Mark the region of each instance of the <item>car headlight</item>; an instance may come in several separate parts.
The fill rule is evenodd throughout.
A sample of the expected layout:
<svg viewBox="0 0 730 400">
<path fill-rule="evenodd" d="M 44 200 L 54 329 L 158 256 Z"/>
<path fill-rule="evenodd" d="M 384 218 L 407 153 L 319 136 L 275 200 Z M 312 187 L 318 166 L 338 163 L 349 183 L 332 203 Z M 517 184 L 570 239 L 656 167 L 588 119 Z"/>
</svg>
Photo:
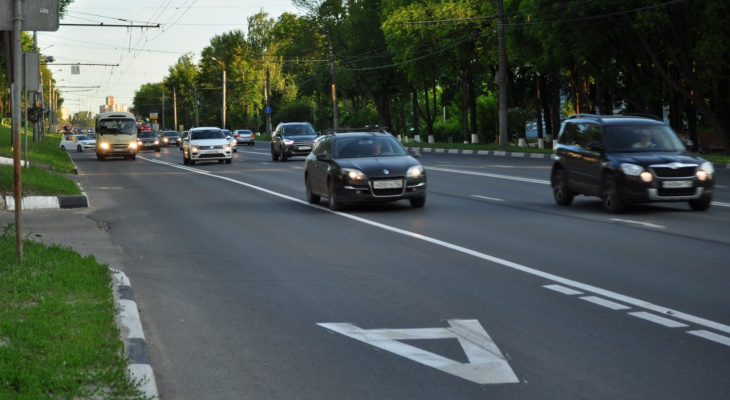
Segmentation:
<svg viewBox="0 0 730 400">
<path fill-rule="evenodd" d="M 412 166 L 407 170 L 406 177 L 409 178 L 418 178 L 422 176 L 424 172 L 424 168 L 420 165 L 415 165 L 417 166 Z"/>
<path fill-rule="evenodd" d="M 154 144 L 157 145 L 159 144 L 159 140 L 155 140 Z"/>
<path fill-rule="evenodd" d="M 288 146 L 292 146 L 294 143 L 294 141 L 292 140 L 283 140 L 284 145 Z"/>
<path fill-rule="evenodd" d="M 349 168 L 343 168 L 342 173 L 344 177 L 345 182 L 354 185 L 362 185 L 368 179 L 366 175 L 361 171 L 357 169 Z"/>
<path fill-rule="evenodd" d="M 199 146 L 195 145 L 191 145 L 193 146 L 190 146 L 192 152 L 198 152 L 199 150 Z"/>
<path fill-rule="evenodd" d="M 106 150 L 107 149 L 109 149 L 109 144 L 105 142 L 103 142 L 99 144 L 99 147 Z"/>
<path fill-rule="evenodd" d="M 137 143 L 136 142 L 132 142 L 129 144 L 129 148 L 134 149 L 138 148 L 137 147 Z"/>
<path fill-rule="evenodd" d="M 644 170 L 644 168 L 640 166 L 633 164 L 625 163 L 623 163 L 619 166 L 626 175 L 635 176 L 639 176 Z"/>
<path fill-rule="evenodd" d="M 712 179 L 712 177 L 714 173 L 714 167 L 712 163 L 710 162 L 704 162 L 697 171 L 696 174 L 697 178 L 701 181 L 704 181 L 708 179 Z"/>
<path fill-rule="evenodd" d="M 652 182 L 654 178 L 652 173 L 648 171 L 644 170 L 644 168 L 640 166 L 634 164 L 626 163 L 622 163 L 620 166 L 622 171 L 627 175 L 632 176 L 639 176 L 642 181 L 647 183 Z"/>
</svg>

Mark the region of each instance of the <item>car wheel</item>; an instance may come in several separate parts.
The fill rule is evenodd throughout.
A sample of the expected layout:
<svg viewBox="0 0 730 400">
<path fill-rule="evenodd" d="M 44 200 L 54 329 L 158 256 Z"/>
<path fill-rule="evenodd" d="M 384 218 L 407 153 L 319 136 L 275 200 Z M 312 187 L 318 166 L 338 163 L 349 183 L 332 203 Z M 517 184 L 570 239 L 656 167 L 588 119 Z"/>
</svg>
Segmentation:
<svg viewBox="0 0 730 400">
<path fill-rule="evenodd" d="M 134 155 L 129 156 L 129 159 L 132 160 L 136 160 L 136 154 L 132 154 Z"/>
<path fill-rule="evenodd" d="M 614 176 L 608 175 L 604 180 L 602 194 L 603 208 L 610 213 L 622 213 L 626 208 L 626 202 L 620 198 L 618 190 L 618 185 Z"/>
<path fill-rule="evenodd" d="M 97 158 L 99 161 L 103 161 L 105 160 L 105 156 L 100 154 L 97 154 Z"/>
<path fill-rule="evenodd" d="M 284 162 L 282 161 L 287 161 L 288 158 L 286 154 L 282 151 L 280 153 L 281 161 Z"/>
<path fill-rule="evenodd" d="M 692 210 L 699 211 L 706 211 L 710 206 L 712 200 L 712 196 L 710 195 L 703 195 L 701 198 L 694 200 L 689 201 L 689 204 Z"/>
<path fill-rule="evenodd" d="M 81 145 L 78 145 L 77 148 L 77 152 L 83 152 L 83 149 Z"/>
<path fill-rule="evenodd" d="M 271 155 L 272 161 L 278 161 L 279 159 L 279 155 L 276 153 L 275 152 L 273 146 L 271 148 Z"/>
<path fill-rule="evenodd" d="M 329 208 L 333 211 L 339 211 L 343 209 L 342 203 L 337 200 L 336 195 L 334 182 L 330 180 L 328 184 L 328 204 Z"/>
<path fill-rule="evenodd" d="M 564 170 L 557 170 L 554 175 L 553 182 L 553 192 L 554 198 L 557 204 L 563 206 L 567 206 L 571 204 L 574 198 L 574 194 L 568 188 L 567 183 L 566 174 Z"/>
<path fill-rule="evenodd" d="M 62 145 L 59 147 L 63 150 L 65 150 L 65 146 L 63 145 Z"/>
<path fill-rule="evenodd" d="M 225 162 L 227 164 L 231 164 L 232 162 L 232 158 L 228 159 L 226 159 Z"/>
<path fill-rule="evenodd" d="M 225 160 L 221 159 L 217 161 L 220 163 L 218 164 L 223 164 Z"/>
<path fill-rule="evenodd" d="M 192 158 L 189 158 L 189 165 L 195 165 L 196 161 L 197 160 L 193 160 Z"/>
<path fill-rule="evenodd" d="M 308 203 L 315 204 L 319 203 L 321 198 L 319 195 L 316 195 L 312 192 L 310 183 L 308 177 L 305 177 L 306 197 Z"/>
<path fill-rule="evenodd" d="M 419 198 L 415 198 L 409 199 L 410 203 L 411 206 L 415 208 L 420 208 L 424 207 L 426 201 L 426 197 L 423 197 Z"/>
<path fill-rule="evenodd" d="M 161 148 L 160 147 L 156 147 L 155 150 L 155 152 L 160 152 L 161 150 Z"/>
</svg>

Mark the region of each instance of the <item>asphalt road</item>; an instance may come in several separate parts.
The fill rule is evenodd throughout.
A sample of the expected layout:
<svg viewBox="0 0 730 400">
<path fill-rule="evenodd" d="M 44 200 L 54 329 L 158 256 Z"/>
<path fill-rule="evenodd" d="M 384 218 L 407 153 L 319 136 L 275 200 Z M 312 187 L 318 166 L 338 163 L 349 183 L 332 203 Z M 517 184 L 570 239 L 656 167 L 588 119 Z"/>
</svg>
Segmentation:
<svg viewBox="0 0 730 400">
<path fill-rule="evenodd" d="M 730 170 L 719 170 L 715 202 L 708 212 L 692 212 L 685 203 L 636 206 L 623 215 L 605 214 L 596 198 L 577 198 L 572 207 L 555 206 L 548 182 L 550 160 L 472 155 L 426 154 L 421 158 L 429 175 L 429 196 L 424 209 L 413 209 L 405 202 L 348 208 L 343 214 L 328 211 L 325 200 L 316 207 L 305 203 L 302 158 L 272 163 L 266 146 L 241 147 L 230 165 L 207 163 L 185 166 L 176 147 L 140 154 L 136 161 L 94 159 L 93 153 L 71 153 L 90 204 L 88 216 L 103 225 L 122 255 L 122 269 L 132 282 L 161 399 L 690 399 L 730 399 L 730 272 L 726 255 L 730 254 Z"/>
</svg>

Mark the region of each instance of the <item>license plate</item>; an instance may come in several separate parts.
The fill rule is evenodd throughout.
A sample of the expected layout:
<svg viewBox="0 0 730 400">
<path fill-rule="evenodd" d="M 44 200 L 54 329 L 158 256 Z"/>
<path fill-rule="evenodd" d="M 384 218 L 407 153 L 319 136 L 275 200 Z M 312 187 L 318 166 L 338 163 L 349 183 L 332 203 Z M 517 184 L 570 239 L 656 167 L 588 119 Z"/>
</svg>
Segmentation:
<svg viewBox="0 0 730 400">
<path fill-rule="evenodd" d="M 373 188 L 376 189 L 393 189 L 402 188 L 403 184 L 403 180 L 383 180 L 381 181 L 374 181 L 373 184 Z"/>
<path fill-rule="evenodd" d="M 662 184 L 663 188 L 689 188 L 693 187 L 693 182 L 691 181 L 664 181 Z"/>
<path fill-rule="evenodd" d="M 114 152 L 120 152 L 125 151 L 125 149 L 117 148 L 113 149 Z"/>
<path fill-rule="evenodd" d="M 311 150 L 311 146 L 301 146 L 300 145 L 299 150 Z"/>
</svg>

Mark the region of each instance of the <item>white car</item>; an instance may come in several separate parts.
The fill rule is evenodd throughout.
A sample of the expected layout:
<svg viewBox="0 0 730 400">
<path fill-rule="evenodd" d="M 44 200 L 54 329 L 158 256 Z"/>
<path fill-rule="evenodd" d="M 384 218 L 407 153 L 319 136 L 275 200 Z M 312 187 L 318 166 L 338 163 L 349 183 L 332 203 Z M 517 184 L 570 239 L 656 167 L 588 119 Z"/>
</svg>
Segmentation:
<svg viewBox="0 0 730 400">
<path fill-rule="evenodd" d="M 76 135 L 64 135 L 60 143 L 60 148 L 66 150 L 70 150 L 74 149 L 79 152 L 81 152 L 84 150 L 91 150 L 95 149 L 96 145 L 96 140 L 92 138 L 88 135 L 82 134 Z"/>
<path fill-rule="evenodd" d="M 189 130 L 188 134 L 183 140 L 183 164 L 194 165 L 196 161 L 216 161 L 229 164 L 232 162 L 232 153 L 231 144 L 222 130 L 216 127 L 197 127 Z"/>
</svg>

